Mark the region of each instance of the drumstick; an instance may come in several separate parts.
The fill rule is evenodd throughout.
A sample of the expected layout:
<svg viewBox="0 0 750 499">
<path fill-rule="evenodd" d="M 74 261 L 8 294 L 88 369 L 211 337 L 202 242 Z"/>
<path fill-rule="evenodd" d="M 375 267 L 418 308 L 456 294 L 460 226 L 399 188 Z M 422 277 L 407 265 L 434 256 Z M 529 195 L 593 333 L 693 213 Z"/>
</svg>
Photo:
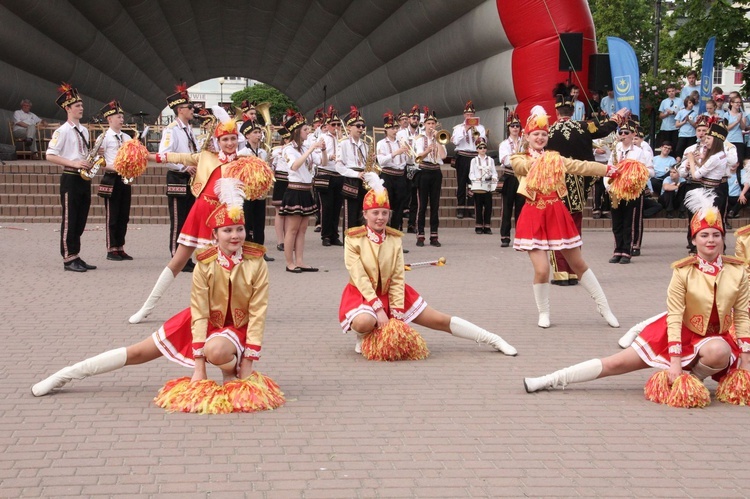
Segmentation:
<svg viewBox="0 0 750 499">
<path fill-rule="evenodd" d="M 431 261 L 415 262 L 416 263 L 405 264 L 405 270 L 409 271 L 413 268 L 419 267 L 436 266 L 444 266 L 446 262 L 446 257 L 440 257 L 439 259 Z"/>
</svg>

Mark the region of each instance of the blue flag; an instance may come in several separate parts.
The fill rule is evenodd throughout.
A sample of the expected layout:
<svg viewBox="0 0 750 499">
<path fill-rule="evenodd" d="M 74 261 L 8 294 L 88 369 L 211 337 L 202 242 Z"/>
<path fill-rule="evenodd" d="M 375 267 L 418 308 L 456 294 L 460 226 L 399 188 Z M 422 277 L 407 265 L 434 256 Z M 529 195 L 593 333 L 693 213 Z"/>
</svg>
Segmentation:
<svg viewBox="0 0 750 499">
<path fill-rule="evenodd" d="M 711 89 L 714 66 L 715 37 L 710 37 L 707 43 L 703 54 L 701 78 L 700 93 L 699 114 L 706 112 L 706 102 L 711 99 Z"/>
<path fill-rule="evenodd" d="M 640 115 L 640 74 L 636 55 L 632 47 L 625 41 L 616 37 L 607 37 L 610 64 L 616 108 L 628 108 L 634 115 Z"/>
</svg>

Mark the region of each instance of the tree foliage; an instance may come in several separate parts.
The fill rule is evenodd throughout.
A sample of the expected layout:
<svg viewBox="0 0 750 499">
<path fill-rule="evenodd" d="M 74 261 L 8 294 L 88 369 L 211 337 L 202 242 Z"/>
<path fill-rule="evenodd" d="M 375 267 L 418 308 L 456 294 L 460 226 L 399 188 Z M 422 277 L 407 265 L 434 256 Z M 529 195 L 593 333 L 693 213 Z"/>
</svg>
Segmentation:
<svg viewBox="0 0 750 499">
<path fill-rule="evenodd" d="M 606 37 L 611 36 L 620 38 L 631 44 L 635 51 L 642 74 L 650 70 L 652 63 L 654 39 L 654 7 L 653 2 L 645 0 L 588 0 L 596 31 L 598 51 L 602 53 L 608 52 Z"/>
<path fill-rule="evenodd" d="M 243 100 L 255 101 L 258 103 L 267 102 L 271 103 L 270 111 L 271 119 L 274 124 L 281 124 L 284 115 L 287 109 L 291 109 L 298 111 L 297 104 L 275 88 L 269 85 L 260 83 L 234 93 L 230 96 L 234 105 L 238 107 Z"/>
</svg>

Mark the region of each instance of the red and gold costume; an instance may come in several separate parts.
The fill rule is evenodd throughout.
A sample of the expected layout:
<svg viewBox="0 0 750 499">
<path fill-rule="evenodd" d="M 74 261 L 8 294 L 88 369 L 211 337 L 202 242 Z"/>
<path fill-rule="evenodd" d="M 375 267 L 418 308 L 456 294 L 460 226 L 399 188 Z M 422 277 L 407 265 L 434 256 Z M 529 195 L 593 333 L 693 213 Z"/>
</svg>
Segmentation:
<svg viewBox="0 0 750 499">
<path fill-rule="evenodd" d="M 596 162 L 575 160 L 563 157 L 554 152 L 536 152 L 531 149 L 527 155 L 518 154 L 511 157 L 511 164 L 516 175 L 519 179 L 518 193 L 527 198 L 517 222 L 514 244 L 514 250 L 527 251 L 536 249 L 547 250 L 556 250 L 574 248 L 582 245 L 581 237 L 569 211 L 562 202 L 562 198 L 567 195 L 565 180 L 565 174 L 596 176 L 605 176 L 608 167 Z M 530 185 L 526 177 L 531 174 L 545 179 L 546 185 Z M 541 175 L 535 169 L 541 169 L 545 172 Z"/>
<path fill-rule="evenodd" d="M 205 342 L 215 335 L 225 336 L 236 345 L 238 359 L 243 356 L 256 360 L 260 357 L 268 300 L 268 269 L 263 257 L 265 250 L 263 246 L 247 242 L 234 255 L 226 255 L 214 245 L 200 252 L 197 258 L 199 263 L 194 270 L 190 306 L 170 319 L 152 335 L 154 342 L 166 358 L 185 366 L 194 367 L 194 356 L 201 356 Z"/>
</svg>

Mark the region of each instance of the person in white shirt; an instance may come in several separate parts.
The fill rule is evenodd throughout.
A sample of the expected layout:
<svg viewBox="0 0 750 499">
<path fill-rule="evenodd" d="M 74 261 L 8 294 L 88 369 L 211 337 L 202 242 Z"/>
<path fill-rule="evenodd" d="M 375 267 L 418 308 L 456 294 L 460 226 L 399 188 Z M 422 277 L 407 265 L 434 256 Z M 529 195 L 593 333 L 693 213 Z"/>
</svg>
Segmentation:
<svg viewBox="0 0 750 499">
<path fill-rule="evenodd" d="M 461 219 L 465 216 L 470 216 L 470 204 L 467 200 L 467 195 L 469 183 L 469 171 L 472 158 L 477 157 L 477 151 L 474 144 L 477 137 L 486 138 L 486 132 L 484 127 L 480 124 L 473 124 L 469 122 L 473 120 L 479 121 L 475 116 L 475 108 L 471 100 L 466 102 L 463 112 L 464 121 L 454 127 L 452 132 L 451 141 L 455 146 L 455 166 L 457 178 L 457 206 L 456 217 Z"/>
<path fill-rule="evenodd" d="M 648 211 L 653 211 L 657 206 L 656 201 L 647 196 L 650 184 L 650 180 L 654 177 L 655 173 L 653 166 L 653 150 L 649 144 L 644 139 L 644 134 L 643 129 L 640 124 L 636 122 L 636 132 L 633 141 L 634 145 L 641 148 L 643 152 L 644 163 L 649 170 L 650 178 L 639 199 L 635 201 L 635 205 L 633 215 L 632 247 L 631 256 L 640 256 L 643 236 L 643 225 L 644 213 Z"/>
<path fill-rule="evenodd" d="M 173 257 L 178 248 L 178 239 L 188 215 L 196 199 L 189 187 L 191 178 L 195 175 L 197 167 L 172 163 L 164 163 L 168 170 L 166 175 L 168 204 L 170 219 L 170 232 L 169 243 L 170 253 Z M 168 106 L 176 115 L 175 120 L 163 130 L 159 148 L 159 154 L 174 153 L 195 153 L 199 152 L 190 122 L 194 116 L 194 106 L 190 100 L 186 85 L 177 85 L 176 92 L 166 98 Z M 195 264 L 189 259 L 182 271 L 192 273 Z"/>
<path fill-rule="evenodd" d="M 276 247 L 278 251 L 284 251 L 285 217 L 280 214 L 280 207 L 285 193 L 288 186 L 288 164 L 283 158 L 282 152 L 284 147 L 288 144 L 291 138 L 290 132 L 283 127 L 278 131 L 284 145 L 274 147 L 271 152 L 271 167 L 274 174 L 274 183 L 271 203 L 275 210 L 274 226 L 277 243 Z"/>
<path fill-rule="evenodd" d="M 60 183 L 60 194 L 62 213 L 62 220 L 60 234 L 60 248 L 65 271 L 83 272 L 96 269 L 96 266 L 90 265 L 80 258 L 81 237 L 85 229 L 91 201 L 91 186 L 90 179 L 81 178 L 81 172 L 90 170 L 93 165 L 87 159 L 90 146 L 88 129 L 80 124 L 84 109 L 82 100 L 77 90 L 67 83 L 63 83 L 59 89 L 61 93 L 56 102 L 67 114 L 67 121 L 54 132 L 46 153 L 47 160 L 63 167 Z"/>
<path fill-rule="evenodd" d="M 318 108 L 314 113 L 311 132 L 306 140 L 306 146 L 309 147 L 315 142 L 326 135 L 328 127 L 326 120 L 326 114 L 322 108 Z M 321 211 L 319 208 L 315 215 L 315 225 L 314 232 L 319 233 L 322 231 L 321 218 Z M 313 192 L 316 202 L 320 209 L 320 193 L 317 185 L 314 182 L 313 187 Z M 320 169 L 321 165 L 317 164 L 314 166 L 317 179 L 317 173 Z"/>
<path fill-rule="evenodd" d="M 242 114 L 236 125 L 238 133 L 238 151 L 241 151 L 245 147 L 246 139 L 241 132 L 242 125 L 243 125 L 247 122 L 255 122 L 257 119 L 257 108 L 256 110 L 257 102 L 254 100 L 252 101 L 245 99 L 240 104 L 239 108 Z"/>
<path fill-rule="evenodd" d="M 520 152 L 522 140 L 520 135 L 521 127 L 520 118 L 516 112 L 512 111 L 507 115 L 506 123 L 508 130 L 508 137 L 500 144 L 498 152 L 499 162 L 503 170 L 502 203 L 502 217 L 500 230 L 501 240 L 501 247 L 509 247 L 511 239 L 511 218 L 517 221 L 526 199 L 523 195 L 518 194 L 519 180 L 515 175 L 510 162 L 511 156 Z"/>
<path fill-rule="evenodd" d="M 377 159 L 381 169 L 381 177 L 389 196 L 392 213 L 387 225 L 401 232 L 403 223 L 403 210 L 409 198 L 409 189 L 406 177 L 407 149 L 396 139 L 397 131 L 394 115 L 389 111 L 384 114 L 384 126 L 386 137 L 378 142 L 376 146 Z"/>
<path fill-rule="evenodd" d="M 342 194 L 344 198 L 344 236 L 349 229 L 360 225 L 362 220 L 362 205 L 366 191 L 362 181 L 364 171 L 370 152 L 368 144 L 365 142 L 366 128 L 365 122 L 359 111 L 355 106 L 350 106 L 350 112 L 345 119 L 345 124 L 348 129 L 348 137 L 341 141 L 338 148 L 335 166 L 337 172 L 345 178 L 342 188 Z"/>
<path fill-rule="evenodd" d="M 339 234 L 339 222 L 344 199 L 342 191 L 344 183 L 344 177 L 340 175 L 336 169 L 336 161 L 338 156 L 339 144 L 342 137 L 341 121 L 336 110 L 333 106 L 329 106 L 328 112 L 324 116 L 324 130 L 319 137 L 325 141 L 328 159 L 326 165 L 319 165 L 314 181 L 315 189 L 318 195 L 320 224 L 321 244 L 326 247 L 337 246 L 344 246 Z M 311 135 L 307 138 L 309 143 Z"/>
<path fill-rule="evenodd" d="M 102 146 L 105 163 L 104 175 L 100 184 L 99 195 L 104 199 L 106 219 L 105 229 L 106 233 L 107 260 L 116 261 L 132 260 L 133 258 L 124 251 L 125 239 L 128 227 L 132 193 L 130 181 L 126 183 L 116 171 L 114 167 L 117 154 L 124 142 L 130 140 L 130 136 L 122 131 L 124 120 L 124 112 L 119 102 L 113 99 L 99 111 L 109 124 Z"/>
<path fill-rule="evenodd" d="M 486 138 L 478 137 L 475 141 L 478 156 L 472 159 L 469 177 L 473 187 L 475 182 L 479 181 L 483 182 L 482 188 L 482 192 L 474 192 L 473 196 L 475 204 L 475 234 L 492 234 L 491 226 L 492 198 L 498 179 L 497 170 L 493 159 L 486 154 L 487 148 L 487 142 Z"/>
<path fill-rule="evenodd" d="M 616 207 L 614 198 L 611 212 L 612 224 L 612 230 L 615 240 L 615 246 L 614 253 L 609 263 L 629 264 L 631 261 L 633 237 L 633 220 L 636 204 L 640 202 L 640 198 L 632 201 L 620 200 Z M 646 164 L 647 158 L 643 150 L 634 144 L 634 140 L 637 130 L 635 122 L 629 121 L 619 128 L 619 140 L 610 163 L 611 165 L 626 159 L 631 159 Z M 607 179 L 604 184 L 607 185 Z"/>
<path fill-rule="evenodd" d="M 286 271 L 292 273 L 317 272 L 319 268 L 305 265 L 304 258 L 305 235 L 308 223 L 308 218 L 318 210 L 312 193 L 312 189 L 314 164 L 327 164 L 327 155 L 325 141 L 320 139 L 308 148 L 304 145 L 305 140 L 310 133 L 310 128 L 301 114 L 288 111 L 284 125 L 291 134 L 291 140 L 284 148 L 282 154 L 288 165 L 288 187 L 284 195 L 280 209 L 280 214 L 285 217 L 284 251 L 286 263 Z"/>
<path fill-rule="evenodd" d="M 246 199 L 243 204 L 243 209 L 245 216 L 245 240 L 253 242 L 257 244 L 265 245 L 266 195 L 260 199 Z M 245 146 L 238 151 L 238 156 L 250 156 L 257 157 L 266 163 L 268 160 L 268 153 L 263 147 L 262 141 L 263 135 L 263 124 L 257 116 L 255 121 L 245 121 L 240 128 L 240 135 L 245 138 Z M 270 262 L 276 260 L 265 252 L 263 257 L 266 262 Z"/>
<path fill-rule="evenodd" d="M 416 233 L 416 218 L 418 209 L 417 186 L 417 178 L 419 174 L 414 162 L 414 156 L 408 156 L 406 168 L 407 172 L 407 179 L 409 186 L 409 199 L 404 211 L 408 212 L 407 223 L 407 233 Z M 405 140 L 413 150 L 416 138 L 420 135 L 419 125 L 421 119 L 419 106 L 415 104 L 411 109 L 407 117 L 407 126 L 402 126 L 395 137 L 399 141 Z"/>
<path fill-rule="evenodd" d="M 435 128 L 437 123 L 436 113 L 424 106 L 424 134 L 416 139 L 414 149 L 417 158 L 422 158 L 419 168 L 419 173 L 417 177 L 418 201 L 417 232 L 417 247 L 424 246 L 425 236 L 425 222 L 427 205 L 430 204 L 430 246 L 441 247 L 438 237 L 439 217 L 439 203 L 442 184 L 442 177 L 441 167 L 447 154 L 445 147 L 437 141 Z"/>
<path fill-rule="evenodd" d="M 37 127 L 44 125 L 44 121 L 35 114 L 31 112 L 32 102 L 28 99 L 23 99 L 20 104 L 21 109 L 15 111 L 13 115 L 13 137 L 17 139 L 24 139 L 29 146 L 33 155 L 33 159 L 39 159 L 36 139 L 38 134 Z"/>
<path fill-rule="evenodd" d="M 705 150 L 701 155 L 692 151 L 685 154 L 692 178 L 699 181 L 705 189 L 713 190 L 717 194 L 713 204 L 719 209 L 723 220 L 725 219 L 728 199 L 728 189 L 727 178 L 730 173 L 729 168 L 729 162 L 724 145 L 727 137 L 727 128 L 723 122 L 712 123 L 704 139 Z"/>
</svg>

